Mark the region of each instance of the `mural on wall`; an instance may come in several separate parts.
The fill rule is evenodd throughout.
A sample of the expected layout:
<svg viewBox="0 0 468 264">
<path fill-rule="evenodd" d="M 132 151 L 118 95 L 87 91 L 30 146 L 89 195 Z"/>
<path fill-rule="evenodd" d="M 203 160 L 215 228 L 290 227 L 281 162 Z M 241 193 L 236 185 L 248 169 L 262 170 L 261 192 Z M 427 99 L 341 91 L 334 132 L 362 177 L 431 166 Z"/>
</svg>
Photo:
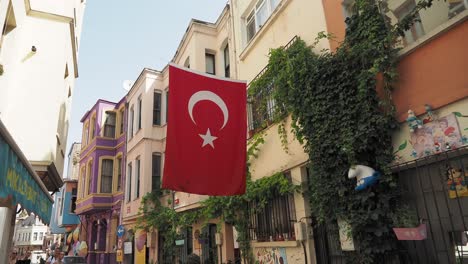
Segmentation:
<svg viewBox="0 0 468 264">
<path fill-rule="evenodd" d="M 417 159 L 451 150 L 456 149 L 468 144 L 468 136 L 464 135 L 468 131 L 468 127 L 460 126 L 460 118 L 468 117 L 458 112 L 454 112 L 439 118 L 434 118 L 432 111 L 430 116 L 428 113 L 428 118 L 424 119 L 423 124 L 418 128 L 414 127 L 413 131 L 406 134 L 405 139 L 401 141 L 394 153 L 394 163 L 397 164 L 412 160 Z"/>
<path fill-rule="evenodd" d="M 408 162 L 418 159 L 423 158 L 468 146 L 468 115 L 459 111 L 462 109 L 468 109 L 468 99 L 466 99 L 434 111 L 429 105 L 426 105 L 426 114 L 419 117 L 414 117 L 410 112 L 406 121 L 407 125 L 403 127 L 393 135 L 394 153 L 394 165 L 402 164 Z M 441 170 L 444 174 L 446 184 L 449 198 L 468 197 L 468 167 L 464 168 L 457 164 L 448 164 Z"/>
<path fill-rule="evenodd" d="M 453 199 L 454 198 L 468 196 L 468 186 L 467 188 L 468 173 L 467 171 L 460 168 L 447 167 L 447 180 L 448 190 L 449 197 Z"/>
<path fill-rule="evenodd" d="M 259 248 L 256 253 L 255 255 L 257 259 L 254 264 L 287 264 L 288 262 L 287 263 L 286 249 L 284 248 Z"/>
<path fill-rule="evenodd" d="M 420 158 L 447 150 L 458 148 L 462 146 L 461 134 L 457 120 L 453 113 L 449 115 L 425 124 L 423 124 L 422 128 L 418 129 L 413 133 L 411 133 L 410 140 L 411 145 L 413 146 L 415 158 Z"/>
</svg>

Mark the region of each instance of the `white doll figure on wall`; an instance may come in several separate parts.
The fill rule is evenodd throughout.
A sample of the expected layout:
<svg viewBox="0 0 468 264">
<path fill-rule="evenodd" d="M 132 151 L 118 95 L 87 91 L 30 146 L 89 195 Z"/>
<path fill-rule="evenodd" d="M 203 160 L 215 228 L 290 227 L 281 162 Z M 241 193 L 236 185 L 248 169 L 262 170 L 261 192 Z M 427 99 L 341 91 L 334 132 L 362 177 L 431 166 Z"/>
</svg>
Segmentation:
<svg viewBox="0 0 468 264">
<path fill-rule="evenodd" d="M 380 172 L 376 171 L 372 168 L 367 166 L 361 165 L 354 165 L 349 169 L 348 174 L 348 179 L 357 178 L 357 181 L 355 189 L 356 191 L 360 191 L 365 189 L 377 183 L 381 176 Z"/>
</svg>

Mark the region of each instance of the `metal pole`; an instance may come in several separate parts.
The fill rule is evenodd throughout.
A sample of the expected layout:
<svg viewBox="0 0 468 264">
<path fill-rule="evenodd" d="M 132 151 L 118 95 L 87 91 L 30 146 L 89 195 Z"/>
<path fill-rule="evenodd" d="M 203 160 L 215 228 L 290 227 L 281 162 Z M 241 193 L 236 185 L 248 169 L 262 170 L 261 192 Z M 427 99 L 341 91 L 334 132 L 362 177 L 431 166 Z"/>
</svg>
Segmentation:
<svg viewBox="0 0 468 264">
<path fill-rule="evenodd" d="M 16 210 L 5 207 L 0 207 L 0 263 L 8 263 L 8 259 L 10 251 L 12 239 L 14 223 L 16 218 L 15 214 Z"/>
</svg>

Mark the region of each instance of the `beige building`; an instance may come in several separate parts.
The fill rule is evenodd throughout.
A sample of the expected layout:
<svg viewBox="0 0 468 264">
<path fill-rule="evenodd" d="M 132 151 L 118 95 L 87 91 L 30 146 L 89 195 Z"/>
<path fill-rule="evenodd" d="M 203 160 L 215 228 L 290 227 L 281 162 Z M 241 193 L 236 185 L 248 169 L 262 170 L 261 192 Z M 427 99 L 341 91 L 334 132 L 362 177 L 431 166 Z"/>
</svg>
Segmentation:
<svg viewBox="0 0 468 264">
<path fill-rule="evenodd" d="M 235 43 L 235 60 L 239 79 L 251 82 L 256 76 L 260 74 L 268 62 L 270 49 L 277 48 L 293 42 L 297 36 L 309 44 L 313 43 L 318 33 L 327 30 L 323 8 L 322 1 L 294 0 L 231 0 L 231 11 Z M 250 216 L 251 228 L 250 239 L 255 260 L 262 261 L 275 253 L 280 255 L 289 263 L 316 263 L 308 198 L 305 193 L 296 193 L 287 197 L 278 197 L 270 201 L 268 206 L 274 212 L 280 212 L 281 217 L 277 217 L 269 211 L 262 212 Z M 287 151 L 283 148 L 278 131 L 278 124 L 274 124 L 263 130 L 265 142 L 260 148 L 258 157 L 250 161 L 250 169 L 253 181 L 280 172 L 284 172 L 291 180 L 293 184 L 300 185 L 307 180 L 307 174 L 306 165 L 308 161 L 308 155 L 304 152 L 303 148 L 291 133 L 290 119 L 286 121 L 287 141 Z M 249 135 L 253 135 L 253 131 L 260 129 L 257 125 L 267 121 L 252 113 L 252 106 L 248 106 L 248 125 Z M 294 222 L 304 222 L 306 236 L 304 242 L 305 248 L 296 238 L 294 227 Z M 322 41 L 316 46 L 317 51 L 329 47 L 328 41 Z M 260 214 L 268 215 L 265 221 L 258 221 Z M 289 217 L 285 222 L 280 218 L 285 216 Z M 288 203 L 281 203 L 285 198 Z"/>
<path fill-rule="evenodd" d="M 170 93 L 168 85 L 168 67 L 165 67 L 161 72 L 145 68 L 133 85 L 127 96 L 128 107 L 127 168 L 125 199 L 122 210 L 123 222 L 127 231 L 135 232 L 135 226 L 142 197 L 147 193 L 160 188 L 164 156 L 167 119 L 167 101 Z M 206 22 L 192 19 L 172 61 L 177 64 L 202 72 L 219 76 L 233 78 L 236 73 L 229 63 L 235 59 L 232 52 L 232 39 L 230 27 L 229 7 L 227 5 L 215 23 Z M 203 196 L 177 192 L 165 195 L 162 199 L 166 205 L 168 199 L 175 200 L 171 205 L 175 210 L 179 212 L 199 207 L 199 202 L 207 196 Z M 193 226 L 183 249 L 178 257 L 183 260 L 190 253 L 202 254 L 201 245 L 193 237 L 193 233 L 201 229 L 201 224 Z M 158 260 L 158 239 L 157 232 L 148 235 L 147 244 L 149 251 L 149 260 Z M 224 263 L 228 259 L 233 259 L 233 251 L 223 250 Z M 125 261 L 130 261 L 134 254 L 129 254 L 124 257 Z M 233 239 L 232 235 L 225 238 L 230 240 L 227 245 L 233 245 Z M 214 258 L 217 254 L 212 254 L 206 257 Z"/>
</svg>

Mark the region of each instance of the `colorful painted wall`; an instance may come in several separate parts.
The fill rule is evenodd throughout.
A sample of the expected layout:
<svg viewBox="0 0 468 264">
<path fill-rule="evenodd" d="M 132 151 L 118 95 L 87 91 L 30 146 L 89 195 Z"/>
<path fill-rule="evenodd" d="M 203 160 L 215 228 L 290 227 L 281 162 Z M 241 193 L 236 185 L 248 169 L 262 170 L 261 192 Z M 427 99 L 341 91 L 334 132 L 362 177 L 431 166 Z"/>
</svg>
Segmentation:
<svg viewBox="0 0 468 264">
<path fill-rule="evenodd" d="M 400 164 L 436 154 L 444 153 L 446 151 L 454 150 L 468 145 L 468 98 L 464 99 L 433 111 L 432 118 L 426 113 L 417 117 L 421 122 L 420 128 L 416 128 L 414 132 L 410 132 L 410 126 L 406 123 L 402 123 L 399 130 L 393 136 L 394 153 L 395 159 L 394 164 Z"/>
</svg>

